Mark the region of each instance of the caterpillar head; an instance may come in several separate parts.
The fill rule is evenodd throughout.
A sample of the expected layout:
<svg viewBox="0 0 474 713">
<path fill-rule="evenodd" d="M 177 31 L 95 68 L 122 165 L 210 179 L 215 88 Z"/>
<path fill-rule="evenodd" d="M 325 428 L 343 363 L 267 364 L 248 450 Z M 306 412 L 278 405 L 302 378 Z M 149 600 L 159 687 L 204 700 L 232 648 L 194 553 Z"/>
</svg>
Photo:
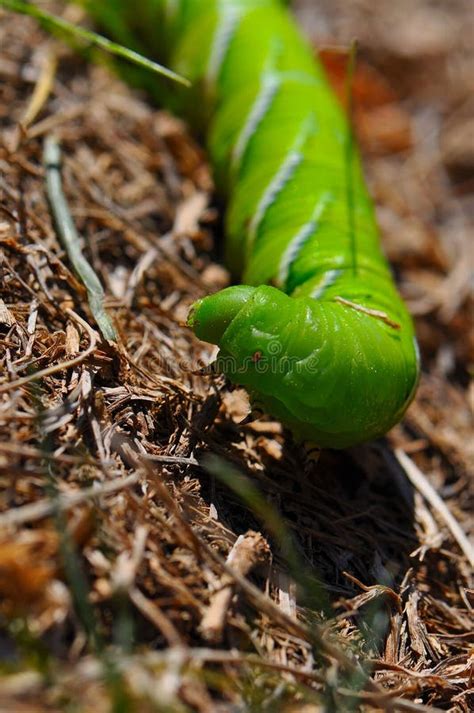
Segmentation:
<svg viewBox="0 0 474 713">
<path fill-rule="evenodd" d="M 245 386 L 253 398 L 291 430 L 298 440 L 309 440 L 320 446 L 340 448 L 381 435 L 400 419 L 411 398 L 417 378 L 417 360 L 413 345 L 413 335 L 407 330 L 397 333 L 388 325 L 336 302 L 325 302 L 306 297 L 291 297 L 272 286 L 238 286 L 228 288 L 201 300 L 194 305 L 188 322 L 198 337 L 221 347 L 215 367 L 234 383 Z"/>
</svg>

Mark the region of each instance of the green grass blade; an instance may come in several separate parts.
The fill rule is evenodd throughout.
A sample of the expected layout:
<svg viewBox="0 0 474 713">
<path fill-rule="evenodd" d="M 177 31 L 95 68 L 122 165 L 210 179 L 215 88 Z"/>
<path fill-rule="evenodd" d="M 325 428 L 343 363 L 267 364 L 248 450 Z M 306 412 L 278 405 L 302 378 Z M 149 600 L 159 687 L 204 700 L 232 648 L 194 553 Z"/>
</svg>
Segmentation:
<svg viewBox="0 0 474 713">
<path fill-rule="evenodd" d="M 69 37 L 82 40 L 89 46 L 97 47 L 139 66 L 185 86 L 190 87 L 190 81 L 171 70 L 133 50 L 129 49 L 106 38 L 92 31 L 76 25 L 43 10 L 34 5 L 22 0 L 0 0 L 0 6 L 9 10 L 34 17 L 47 27 L 51 29 L 62 33 Z"/>
<path fill-rule="evenodd" d="M 96 322 L 99 327 L 103 337 L 107 340 L 115 341 L 117 337 L 115 329 L 109 316 L 103 307 L 104 292 L 101 282 L 94 271 L 81 252 L 79 237 L 69 211 L 62 187 L 60 168 L 60 149 L 56 140 L 52 137 L 47 137 L 45 141 L 43 157 L 46 173 L 46 182 L 48 197 L 54 217 L 57 229 L 72 265 L 87 289 L 89 305 Z"/>
</svg>

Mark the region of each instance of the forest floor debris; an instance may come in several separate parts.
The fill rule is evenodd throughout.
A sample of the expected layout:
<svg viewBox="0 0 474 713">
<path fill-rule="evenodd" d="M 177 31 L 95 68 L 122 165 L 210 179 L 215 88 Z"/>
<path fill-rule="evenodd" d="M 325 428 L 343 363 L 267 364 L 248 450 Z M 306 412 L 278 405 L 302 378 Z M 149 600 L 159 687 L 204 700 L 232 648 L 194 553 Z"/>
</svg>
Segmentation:
<svg viewBox="0 0 474 713">
<path fill-rule="evenodd" d="M 211 358 L 211 348 L 197 341 L 183 323 L 194 299 L 229 282 L 213 242 L 220 230 L 208 163 L 182 122 L 153 107 L 102 68 L 89 65 L 41 31 L 32 20 L 0 12 L 0 260 L 0 510 L 0 709 L 14 712 L 139 710 L 315 712 L 325 710 L 473 710 L 474 592 L 466 542 L 454 537 L 446 511 L 466 536 L 472 535 L 473 490 L 472 397 L 472 305 L 469 292 L 469 201 L 472 197 L 474 163 L 466 124 L 468 97 L 467 49 L 453 27 L 462 27 L 472 10 L 461 0 L 439 7 L 424 0 L 406 12 L 423 30 L 421 47 L 398 5 L 382 0 L 369 23 L 370 2 L 321 2 L 315 38 L 326 47 L 323 57 L 336 89 L 342 85 L 346 57 L 332 46 L 347 46 L 355 35 L 361 44 L 354 86 L 356 123 L 388 253 L 404 295 L 415 316 L 424 365 L 419 392 L 404 421 L 383 441 L 342 452 L 325 452 L 308 470 L 303 454 L 275 422 L 240 423 L 248 410 L 244 393 L 201 371 Z M 53 133 L 61 145 L 63 187 L 82 250 L 105 289 L 104 305 L 117 330 L 117 342 L 103 340 L 96 328 L 84 288 L 58 238 L 47 199 L 43 146 Z M 446 505 L 444 514 L 410 480 L 394 453 L 406 454 Z M 247 543 L 256 541 L 259 551 L 235 565 Z M 299 12 L 304 15 L 315 5 L 299 0 Z M 384 16 L 398 28 L 387 33 Z"/>
</svg>

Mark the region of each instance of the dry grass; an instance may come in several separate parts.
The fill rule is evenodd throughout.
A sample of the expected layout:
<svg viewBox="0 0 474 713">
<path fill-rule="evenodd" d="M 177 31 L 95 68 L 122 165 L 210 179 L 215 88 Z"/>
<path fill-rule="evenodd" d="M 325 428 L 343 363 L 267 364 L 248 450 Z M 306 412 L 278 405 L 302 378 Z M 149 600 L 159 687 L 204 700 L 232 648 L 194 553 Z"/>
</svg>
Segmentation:
<svg viewBox="0 0 474 713">
<path fill-rule="evenodd" d="M 219 225 L 206 158 L 179 121 L 153 108 L 102 69 L 89 66 L 51 40 L 30 20 L 0 13 L 0 194 L 0 353 L 3 369 L 0 385 L 0 603 L 0 711 L 278 711 L 305 713 L 327 710 L 470 710 L 473 703 L 472 574 L 464 543 L 430 494 L 435 489 L 464 533 L 472 530 L 472 424 L 468 404 L 470 339 L 468 207 L 474 161 L 465 137 L 467 83 L 465 47 L 444 42 L 431 5 L 418 3 L 423 28 L 431 17 L 433 42 L 417 54 L 401 30 L 399 44 L 375 27 L 367 31 L 363 3 L 345 3 L 344 21 L 325 36 L 343 42 L 351 33 L 362 37 L 362 60 L 356 78 L 357 121 L 388 252 L 416 318 L 425 367 L 419 393 L 405 420 L 385 441 L 340 453 L 327 451 L 311 468 L 279 424 L 267 421 L 238 426 L 247 409 L 244 393 L 198 371 L 211 354 L 183 325 L 190 304 L 199 296 L 227 283 L 229 277 L 210 252 Z M 87 294 L 60 244 L 46 197 L 43 143 L 54 132 L 62 144 L 64 190 L 86 256 L 105 288 L 105 306 L 118 332 L 117 342 L 103 341 L 88 305 Z M 462 27 L 469 6 L 453 2 L 452 19 Z M 334 55 L 326 53 L 335 85 L 341 77 Z"/>
</svg>

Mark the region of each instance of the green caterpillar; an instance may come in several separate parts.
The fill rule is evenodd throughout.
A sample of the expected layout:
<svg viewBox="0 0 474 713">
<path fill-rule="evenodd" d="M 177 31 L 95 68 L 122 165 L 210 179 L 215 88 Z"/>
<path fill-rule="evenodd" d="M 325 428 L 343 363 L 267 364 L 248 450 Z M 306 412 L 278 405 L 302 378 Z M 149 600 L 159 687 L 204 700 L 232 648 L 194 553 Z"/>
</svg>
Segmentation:
<svg viewBox="0 0 474 713">
<path fill-rule="evenodd" d="M 227 288 L 194 304 L 188 322 L 198 337 L 221 347 L 216 365 L 232 382 L 245 386 L 254 401 L 292 430 L 297 439 L 309 440 L 320 446 L 340 448 L 382 435 L 399 421 L 415 393 L 419 375 L 419 356 L 411 319 L 398 293 L 381 249 L 374 213 L 357 153 L 348 151 L 351 131 L 318 63 L 280 0 L 152 0 L 133 3 L 129 0 L 96 3 L 93 12 L 111 26 L 111 16 L 172 68 L 192 80 L 193 88 L 173 96 L 173 107 L 207 130 L 207 143 L 219 191 L 227 197 L 226 234 L 226 261 L 235 278 L 245 284 Z"/>
</svg>

